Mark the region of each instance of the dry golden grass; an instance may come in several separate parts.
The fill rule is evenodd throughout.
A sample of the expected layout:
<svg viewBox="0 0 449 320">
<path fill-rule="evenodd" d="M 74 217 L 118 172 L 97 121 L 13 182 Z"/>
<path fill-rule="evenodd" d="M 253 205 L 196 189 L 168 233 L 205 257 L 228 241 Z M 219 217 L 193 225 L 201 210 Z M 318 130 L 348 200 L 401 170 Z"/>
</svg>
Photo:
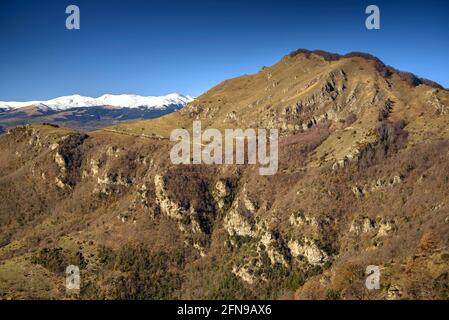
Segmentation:
<svg viewBox="0 0 449 320">
<path fill-rule="evenodd" d="M 329 299 L 388 299 L 397 294 L 400 298 L 427 299 L 448 298 L 449 166 L 448 115 L 437 111 L 431 102 L 435 95 L 442 106 L 449 104 L 448 92 L 425 85 L 411 86 L 402 75 L 383 76 L 376 61 L 357 56 L 326 60 L 322 55 L 300 53 L 285 57 L 278 63 L 255 74 L 228 80 L 210 90 L 179 112 L 154 120 L 131 122 L 92 132 L 84 140 L 71 130 L 40 125 L 14 130 L 0 139 L 0 298 L 7 298 L 250 298 L 272 298 L 287 297 Z M 202 119 L 203 127 L 226 128 L 272 127 L 281 129 L 279 172 L 273 176 L 260 176 L 253 166 L 174 166 L 169 159 L 170 142 L 166 139 L 174 128 L 190 129 L 194 119 Z M 224 225 L 232 209 L 276 240 L 272 247 L 283 255 L 287 265 L 271 263 L 266 249 L 260 245 L 262 236 L 230 236 Z M 79 296 L 67 294 L 61 284 L 60 264 L 77 260 L 83 263 L 84 282 Z M 331 258 L 322 266 L 313 266 L 304 259 L 294 258 L 287 245 L 290 240 L 313 242 Z M 382 272 L 382 288 L 375 292 L 366 292 L 362 270 L 369 264 L 380 265 Z M 184 209 L 181 219 L 168 215 L 156 195 L 155 175 L 163 177 L 165 193 L 171 203 Z M 233 274 L 233 267 L 253 263 L 258 279 L 252 286 Z M 216 183 L 223 180 L 230 189 L 224 206 L 220 209 L 216 197 Z M 354 158 L 333 170 L 334 163 L 349 156 Z M 303 217 L 300 223 L 291 224 L 291 214 Z M 66 161 L 63 169 L 56 161 L 58 152 Z M 51 264 L 39 259 L 48 256 Z M 310 128 L 303 128 L 312 119 Z M 55 183 L 58 178 L 66 185 Z"/>
</svg>

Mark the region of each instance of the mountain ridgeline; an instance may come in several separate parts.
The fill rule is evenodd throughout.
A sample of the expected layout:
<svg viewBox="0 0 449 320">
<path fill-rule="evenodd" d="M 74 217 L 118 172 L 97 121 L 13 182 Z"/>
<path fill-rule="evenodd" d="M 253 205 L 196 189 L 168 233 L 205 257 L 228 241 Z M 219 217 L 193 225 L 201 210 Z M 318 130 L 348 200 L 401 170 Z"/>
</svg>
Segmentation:
<svg viewBox="0 0 449 320">
<path fill-rule="evenodd" d="M 185 299 L 449 299 L 449 125 L 449 92 L 437 84 L 387 66 L 372 56 L 359 53 L 344 55 L 302 49 L 287 55 L 272 67 L 264 67 L 257 73 L 226 80 L 189 103 L 180 110 L 156 119 L 120 123 L 104 129 L 82 133 L 66 128 L 36 124 L 10 128 L 0 138 L 0 298 Z M 279 128 L 279 170 L 274 176 L 260 176 L 257 165 L 173 165 L 170 160 L 170 132 L 177 128 L 191 129 L 193 120 L 201 120 L 203 128 Z M 72 264 L 81 267 L 81 289 L 70 292 L 63 287 L 66 266 Z M 380 269 L 380 289 L 370 291 L 365 284 L 367 267 L 375 265 Z"/>
<path fill-rule="evenodd" d="M 191 97 L 177 94 L 171 94 L 164 96 L 153 96 L 147 97 L 132 95 L 104 95 L 98 98 L 85 97 L 77 95 L 62 97 L 46 101 L 14 102 L 0 102 L 0 124 L 6 128 L 35 123 L 51 123 L 78 130 L 89 131 L 102 128 L 125 121 L 149 119 L 154 118 L 174 112 L 184 107 L 187 103 L 193 100 Z"/>
</svg>

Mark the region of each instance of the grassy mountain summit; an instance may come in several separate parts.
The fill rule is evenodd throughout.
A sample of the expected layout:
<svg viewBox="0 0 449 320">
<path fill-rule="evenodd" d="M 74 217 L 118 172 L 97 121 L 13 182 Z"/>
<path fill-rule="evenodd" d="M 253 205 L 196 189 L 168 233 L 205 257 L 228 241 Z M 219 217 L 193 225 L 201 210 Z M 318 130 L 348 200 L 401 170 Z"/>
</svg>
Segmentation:
<svg viewBox="0 0 449 320">
<path fill-rule="evenodd" d="M 342 56 L 322 51 L 311 51 L 300 49 L 284 57 L 272 67 L 263 67 L 257 74 L 247 75 L 224 81 L 197 98 L 179 112 L 154 120 L 120 124 L 114 128 L 125 132 L 157 134 L 168 137 L 171 130 L 180 127 L 190 128 L 193 119 L 202 120 L 203 126 L 221 129 L 228 128 L 279 128 L 284 137 L 301 132 L 326 122 L 340 134 L 348 121 L 359 131 L 355 140 L 364 140 L 369 134 L 370 129 L 374 129 L 380 117 L 387 117 L 393 121 L 405 120 L 409 125 L 408 130 L 413 139 L 421 141 L 421 127 L 425 118 L 427 130 L 431 130 L 435 137 L 444 136 L 448 134 L 443 115 L 448 114 L 449 92 L 432 81 L 421 79 L 409 73 L 398 71 L 370 55 L 362 53 L 350 53 Z"/>
<path fill-rule="evenodd" d="M 397 70 L 366 54 L 354 53 L 343 55 L 300 49 L 286 56 L 273 66 L 262 68 L 258 73 L 227 80 L 208 91 L 179 111 L 156 119 L 123 123 L 101 130 L 85 133 L 47 125 L 32 125 L 10 129 L 0 140 L 0 298 L 98 298 L 115 299 L 217 298 L 382 299 L 449 299 L 449 205 L 448 201 L 449 161 L 449 92 L 437 84 Z M 204 128 L 279 128 L 279 172 L 272 176 L 260 176 L 255 165 L 172 165 L 169 158 L 172 143 L 167 139 L 174 128 L 191 129 L 193 120 L 201 120 Z M 69 291 L 64 288 L 65 269 L 70 263 L 81 267 L 81 290 Z M 365 270 L 368 265 L 378 266 L 381 273 L 380 290 L 367 290 Z"/>
</svg>

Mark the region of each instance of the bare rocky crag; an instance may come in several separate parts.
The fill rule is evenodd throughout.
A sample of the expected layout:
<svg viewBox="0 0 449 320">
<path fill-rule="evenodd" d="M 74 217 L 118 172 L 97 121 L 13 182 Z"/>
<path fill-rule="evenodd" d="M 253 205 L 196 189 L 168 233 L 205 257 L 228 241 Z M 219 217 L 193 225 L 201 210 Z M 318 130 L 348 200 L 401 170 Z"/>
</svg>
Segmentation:
<svg viewBox="0 0 449 320">
<path fill-rule="evenodd" d="M 158 119 L 125 124 L 85 134 L 46 125 L 31 125 L 11 129 L 0 138 L 0 298 L 104 298 L 108 299 L 225 298 L 372 299 L 447 299 L 449 294 L 449 187 L 448 92 L 434 83 L 394 70 L 373 57 L 362 54 L 336 55 L 319 51 L 299 50 L 255 74 L 228 80 L 213 88 L 178 112 Z M 192 120 L 202 120 L 204 128 L 279 128 L 281 132 L 279 146 L 279 172 L 272 176 L 260 176 L 255 165 L 172 165 L 169 158 L 171 143 L 167 138 L 173 128 L 191 128 Z M 65 267 L 70 264 L 80 265 L 82 277 L 81 290 L 71 292 L 64 288 Z M 368 265 L 378 265 L 381 271 L 381 289 L 369 291 L 365 286 L 365 270 Z"/>
</svg>

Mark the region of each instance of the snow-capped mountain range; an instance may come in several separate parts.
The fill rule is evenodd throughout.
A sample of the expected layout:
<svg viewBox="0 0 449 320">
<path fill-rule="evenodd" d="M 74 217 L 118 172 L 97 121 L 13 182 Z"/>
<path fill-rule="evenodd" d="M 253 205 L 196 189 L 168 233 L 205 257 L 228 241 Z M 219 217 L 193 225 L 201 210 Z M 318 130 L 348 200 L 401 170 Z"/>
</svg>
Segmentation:
<svg viewBox="0 0 449 320">
<path fill-rule="evenodd" d="M 0 101 L 0 134 L 15 126 L 36 123 L 49 123 L 83 131 L 89 131 L 99 129 L 126 121 L 151 119 L 163 116 L 170 113 L 178 111 L 193 99 L 192 97 L 174 93 L 163 96 L 115 95 L 108 94 L 95 98 L 77 95 L 65 96 L 45 101 L 9 102 L 4 102 Z"/>
<path fill-rule="evenodd" d="M 119 95 L 106 94 L 96 98 L 77 95 L 65 96 L 45 101 L 10 102 L 0 101 L 0 109 L 11 110 L 31 106 L 38 106 L 47 107 L 52 110 L 59 111 L 83 107 L 89 107 L 108 106 L 120 108 L 133 108 L 164 109 L 170 106 L 176 105 L 182 107 L 194 99 L 190 96 L 186 96 L 176 93 L 172 93 L 164 96 L 144 96 L 123 94 Z"/>
</svg>

